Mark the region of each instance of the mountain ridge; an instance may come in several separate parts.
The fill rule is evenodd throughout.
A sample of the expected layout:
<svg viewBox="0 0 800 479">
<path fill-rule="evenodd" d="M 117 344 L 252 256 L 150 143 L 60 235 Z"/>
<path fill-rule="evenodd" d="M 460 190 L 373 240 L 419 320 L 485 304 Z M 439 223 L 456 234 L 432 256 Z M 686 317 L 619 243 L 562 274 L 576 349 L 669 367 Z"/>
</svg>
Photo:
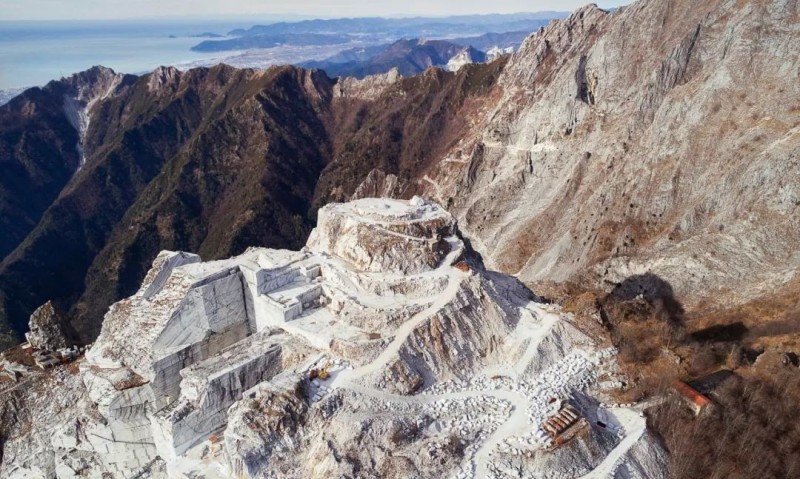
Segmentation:
<svg viewBox="0 0 800 479">
<path fill-rule="evenodd" d="M 221 439 L 233 461 L 236 472 L 258 471 L 265 461 L 292 472 L 311 464 L 327 475 L 412 475 L 420 469 L 460 477 L 542 470 L 576 478 L 627 474 L 634 477 L 797 476 L 800 430 L 790 418 L 799 414 L 798 325 L 800 215 L 800 82 L 800 11 L 795 0 L 737 1 L 642 0 L 611 12 L 589 5 L 529 36 L 516 53 L 449 73 L 435 67 L 405 79 L 395 71 L 362 79 L 329 77 L 321 71 L 282 66 L 260 72 L 221 66 L 184 72 L 162 67 L 93 104 L 85 133 L 63 107 L 72 100 L 38 90 L 0 109 L 0 122 L 27 114 L 44 126 L 38 147 L 13 162 L 53 160 L 39 150 L 66 151 L 71 177 L 31 231 L 0 264 L 0 318 L 20 333 L 30 312 L 51 299 L 41 316 L 66 318 L 85 342 L 101 338 L 83 361 L 47 371 L 9 390 L 0 437 L 20 457 L 38 461 L 33 444 L 44 442 L 46 469 L 61 465 L 118 469 L 80 437 L 86 425 L 105 438 L 121 425 L 97 419 L 132 414 L 141 422 L 117 429 L 141 439 L 153 436 L 177 457 L 158 462 L 150 438 L 130 463 L 162 472 L 196 440 L 210 452 Z M 525 423 L 563 433 L 579 411 L 591 430 L 548 451 L 547 433 L 534 429 L 509 442 Z M 253 297 L 284 312 L 275 335 L 259 328 Z M 55 377 L 76 408 L 40 399 Z M 209 384 L 248 364 L 255 364 L 244 383 Z M 334 351 L 327 359 L 301 366 L 295 361 L 314 348 Z M 363 313 L 404 295 L 401 312 Z M 225 423 L 231 434 L 206 441 L 207 425 Z M 458 439 L 428 443 L 429 431 L 454 431 Z M 342 372 L 342 382 L 316 381 L 321 371 Z M 265 366 L 262 353 L 284 368 L 284 376 Z M 468 424 L 498 424 L 497 430 L 473 431 Z M 175 346 L 197 352 L 158 362 L 176 352 Z M 247 249 L 264 244 L 301 251 Z M 237 406 L 229 403 L 261 380 Z M 5 359 L 27 358 L 17 347 Z M 54 126 L 72 129 L 63 139 Z"/>
<path fill-rule="evenodd" d="M 486 65 L 473 65 L 454 75 L 431 70 L 410 79 L 368 78 L 361 83 L 326 80 L 323 88 L 300 88 L 299 82 L 314 84 L 315 72 L 296 76 L 293 96 L 317 98 L 323 110 L 308 113 L 321 126 L 311 141 L 324 145 L 322 166 L 305 211 L 295 210 L 292 222 L 307 232 L 314 220 L 313 211 L 328 202 L 346 200 L 357 191 L 389 191 L 405 196 L 424 192 L 452 210 L 490 264 L 535 283 L 582 281 L 604 288 L 650 270 L 660 273 L 691 306 L 751 300 L 766 291 L 733 276 L 756 272 L 777 287 L 790 283 L 792 265 L 775 274 L 757 264 L 765 258 L 763 249 L 751 257 L 734 255 L 736 239 L 752 241 L 765 227 L 749 228 L 729 212 L 726 220 L 737 236 L 728 235 L 707 217 L 716 207 L 705 200 L 675 203 L 667 193 L 652 196 L 648 191 L 681 191 L 693 181 L 674 173 L 672 183 L 642 185 L 631 176 L 641 162 L 637 155 L 664 157 L 650 148 L 674 149 L 653 137 L 666 117 L 676 125 L 708 114 L 713 126 L 762 139 L 732 148 L 739 163 L 761 140 L 776 146 L 760 150 L 760 176 L 777 185 L 771 162 L 791 163 L 793 107 L 776 106 L 783 120 L 757 113 L 755 101 L 740 97 L 752 117 L 726 124 L 719 111 L 734 114 L 736 103 L 703 99 L 712 81 L 742 89 L 744 80 L 732 78 L 729 66 L 756 52 L 768 85 L 788 67 L 763 61 L 760 46 L 748 42 L 757 21 L 771 26 L 777 48 L 789 51 L 797 40 L 790 4 L 776 0 L 763 6 L 739 5 L 729 8 L 723 1 L 706 5 L 701 13 L 685 9 L 679 0 L 662 3 L 642 1 L 611 13 L 588 6 L 532 35 L 511 58 Z M 154 88 L 139 88 L 136 99 L 149 116 L 158 103 L 177 93 L 217 98 L 225 82 L 240 81 L 237 99 L 261 94 L 250 76 L 219 67 L 200 91 L 171 78 L 183 77 L 176 70 L 162 69 L 149 76 Z M 721 271 L 710 254 L 701 262 L 691 257 L 691 247 L 703 237 L 715 242 L 730 262 L 731 274 Z M 775 186 L 780 205 L 767 207 L 764 218 L 784 218 L 794 207 L 792 186 Z M 195 123 L 215 122 L 213 114 L 227 102 L 202 101 L 196 104 Z M 694 91 L 709 110 L 699 112 L 681 103 L 681 94 Z M 24 325 L 25 313 L 52 298 L 41 295 L 14 314 L 17 327 Z M 129 118 L 120 103 L 92 128 Z M 636 34 L 648 41 L 635 48 L 623 38 L 625 25 L 636 23 Z M 701 278 L 713 278 L 714 288 L 733 288 L 713 298 L 700 290 Z M 8 273 L 21 274 L 5 259 L 4 288 L 17 288 L 26 281 L 8 280 Z M 796 98 L 796 91 L 783 86 L 783 93 L 757 92 L 771 105 L 779 95 Z M 600 204 L 592 209 L 568 209 L 576 197 Z M 161 224 L 161 236 L 170 237 L 170 221 L 151 219 L 150 232 Z M 218 254 L 218 250 L 186 237 L 175 241 Z M 742 20 L 732 33 L 719 33 L 734 15 Z M 789 242 L 768 240 L 790 260 Z M 138 258 L 131 278 L 140 277 L 148 261 Z M 637 187 L 636 198 L 649 198 L 647 209 L 626 190 L 628 183 Z M 102 141 L 89 134 L 88 147 L 103 150 Z M 768 221 L 780 232 L 792 222 Z M 744 183 L 741 190 L 755 199 L 753 185 Z M 644 247 L 653 245 L 664 255 L 660 260 Z M 77 300 L 75 291 L 62 301 L 62 308 Z M 696 265 L 703 274 L 695 275 L 680 263 Z M 531 206 L 523 216 L 518 208 L 520 200 Z M 669 161 L 652 161 L 653 167 L 668 167 Z M 683 127 L 679 134 L 691 139 L 693 132 Z M 692 232 L 700 224 L 705 225 L 701 237 Z M 190 228 L 198 239 L 206 230 Z M 657 30 L 658 43 L 647 34 Z M 300 241 L 301 234 L 282 235 Z M 234 244 L 228 238 L 213 243 Z M 169 124 L 181 125 L 176 116 Z M 683 144 L 677 136 L 671 143 Z"/>
<path fill-rule="evenodd" d="M 378 50 L 365 59 L 345 62 L 335 62 L 326 61 L 305 63 L 303 67 L 323 69 L 330 77 L 353 77 L 359 79 L 369 76 L 383 74 L 395 68 L 401 76 L 412 76 L 420 73 L 433 66 L 444 67 L 452 59 L 465 49 L 469 48 L 476 53 L 477 51 L 459 44 L 443 40 L 403 39 Z M 476 54 L 477 60 L 484 61 L 485 57 Z"/>
<path fill-rule="evenodd" d="M 335 97 L 334 81 L 319 72 L 279 66 L 263 72 L 220 66 L 183 72 L 165 67 L 139 79 L 121 94 L 98 102 L 83 145 L 87 153 L 86 165 L 73 177 L 26 241 L 4 259 L 0 268 L 0 317 L 18 330 L 24 329 L 28 310 L 51 300 L 60 311 L 68 312 L 83 340 L 90 341 L 107 306 L 136 287 L 151 259 L 160 249 L 193 249 L 213 258 L 233 255 L 254 244 L 297 247 L 311 228 L 319 176 L 337 176 L 338 169 L 324 174 L 324 169 L 339 155 L 370 148 L 371 139 L 363 136 L 349 142 L 332 141 L 333 128 L 350 136 L 359 134 L 359 124 L 346 113 L 350 105 L 369 110 L 361 98 Z M 60 275 L 41 282 L 35 291 L 26 287 L 43 263 Z M 431 74 L 437 79 L 420 99 L 433 94 L 441 79 L 451 84 L 455 78 L 440 72 Z M 417 125 L 410 137 L 434 135 L 441 127 L 427 129 Z M 426 77 L 402 80 L 394 87 L 412 89 Z M 403 135 L 386 141 L 386 151 L 407 143 Z M 288 156 L 298 158 L 299 171 L 281 161 Z M 291 205 L 291 213 L 275 219 L 275 211 L 284 211 L 280 205 Z M 254 166 L 265 161 L 278 161 L 261 172 Z M 286 192 L 281 200 L 267 201 L 274 192 Z M 290 108 L 291 102 L 307 102 L 306 109 Z M 298 134 L 307 131 L 310 137 L 298 142 Z M 265 185 L 255 181 L 262 175 L 268 175 Z M 254 170 L 247 174 L 241 169 L 249 163 Z M 305 186 L 292 178 L 309 178 Z M 296 118 L 296 125 L 289 127 L 289 118 Z M 206 163 L 204 167 L 191 166 L 198 161 Z M 214 161 L 205 160 L 211 150 Z M 465 71 L 460 78 L 475 76 Z M 453 101 L 462 102 L 463 96 L 455 96 Z"/>
<path fill-rule="evenodd" d="M 235 29 L 228 33 L 228 38 L 204 40 L 191 48 L 196 51 L 220 51 L 243 50 L 255 48 L 271 48 L 281 45 L 324 45 L 352 43 L 359 47 L 388 43 L 404 38 L 426 38 L 443 39 L 473 35 L 481 35 L 487 32 L 504 32 L 535 31 L 554 19 L 563 18 L 565 14 L 557 12 L 544 12 L 536 14 L 506 14 L 442 17 L 383 18 L 379 17 L 346 18 L 323 20 L 314 20 L 266 25 L 256 25 L 246 29 Z"/>
<path fill-rule="evenodd" d="M 509 49 L 516 50 L 524 39 L 528 36 L 528 32 L 509 32 L 507 33 L 487 33 L 480 36 L 442 40 L 402 39 L 390 44 L 364 47 L 356 47 L 342 51 L 333 56 L 323 60 L 305 62 L 297 65 L 304 68 L 323 69 L 330 77 L 354 77 L 360 80 L 366 76 L 379 75 L 397 68 L 399 75 L 408 76 L 420 73 L 430 66 L 446 67 L 449 62 L 465 52 L 468 63 L 484 62 L 488 59 L 493 59 L 500 54 L 507 54 Z"/>
</svg>

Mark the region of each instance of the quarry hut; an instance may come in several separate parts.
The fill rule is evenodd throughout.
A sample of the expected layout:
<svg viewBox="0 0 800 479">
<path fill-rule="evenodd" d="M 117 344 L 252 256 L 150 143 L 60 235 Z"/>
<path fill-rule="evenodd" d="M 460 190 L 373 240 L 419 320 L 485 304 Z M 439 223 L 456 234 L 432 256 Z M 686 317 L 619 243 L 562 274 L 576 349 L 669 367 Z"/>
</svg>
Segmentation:
<svg viewBox="0 0 800 479">
<path fill-rule="evenodd" d="M 712 402 L 709 398 L 705 396 L 688 384 L 677 379 L 673 384 L 673 388 L 696 415 L 698 415 L 706 409 L 711 406 Z"/>
</svg>

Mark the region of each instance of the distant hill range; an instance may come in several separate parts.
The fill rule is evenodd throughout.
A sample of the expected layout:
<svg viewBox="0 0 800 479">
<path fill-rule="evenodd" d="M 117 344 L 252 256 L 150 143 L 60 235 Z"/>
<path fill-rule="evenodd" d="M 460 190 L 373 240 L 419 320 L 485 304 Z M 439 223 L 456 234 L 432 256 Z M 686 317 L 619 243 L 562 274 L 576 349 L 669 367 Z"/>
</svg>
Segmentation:
<svg viewBox="0 0 800 479">
<path fill-rule="evenodd" d="M 403 39 L 390 44 L 352 48 L 341 52 L 325 60 L 306 62 L 300 65 L 306 68 L 316 68 L 324 70 L 330 77 L 348 77 L 363 78 L 370 75 L 385 73 L 396 68 L 401 75 L 406 76 L 417 74 L 432 66 L 444 67 L 458 55 L 469 63 L 479 63 L 493 58 L 486 52 L 491 49 L 503 49 L 512 48 L 516 50 L 529 33 L 525 32 L 509 32 L 507 33 L 488 33 L 480 36 L 442 40 Z"/>
<path fill-rule="evenodd" d="M 482 52 L 450 42 L 441 40 L 435 40 L 429 41 L 413 39 L 411 40 L 400 40 L 392 44 L 370 49 L 356 49 L 336 55 L 332 60 L 304 63 L 303 67 L 324 69 L 330 77 L 354 77 L 360 79 L 370 75 L 385 73 L 396 68 L 401 75 L 410 76 L 419 73 L 432 66 L 445 66 L 454 57 L 466 49 L 469 49 L 474 62 L 485 62 L 486 55 Z M 362 60 L 358 58 L 365 56 L 367 51 L 373 51 L 373 55 Z M 337 61 L 352 56 L 357 60 L 341 62 Z"/>
<path fill-rule="evenodd" d="M 459 16 L 436 18 L 421 17 L 396 19 L 378 18 L 354 18 L 323 20 L 313 20 L 291 23 L 279 23 L 268 25 L 257 25 L 247 29 L 235 29 L 228 33 L 228 38 L 205 40 L 192 47 L 193 51 L 216 52 L 242 50 L 290 45 L 301 46 L 349 43 L 368 45 L 387 43 L 403 38 L 419 38 L 442 39 L 457 37 L 482 35 L 488 32 L 532 32 L 547 25 L 551 20 L 564 18 L 567 14 L 560 12 Z"/>
</svg>

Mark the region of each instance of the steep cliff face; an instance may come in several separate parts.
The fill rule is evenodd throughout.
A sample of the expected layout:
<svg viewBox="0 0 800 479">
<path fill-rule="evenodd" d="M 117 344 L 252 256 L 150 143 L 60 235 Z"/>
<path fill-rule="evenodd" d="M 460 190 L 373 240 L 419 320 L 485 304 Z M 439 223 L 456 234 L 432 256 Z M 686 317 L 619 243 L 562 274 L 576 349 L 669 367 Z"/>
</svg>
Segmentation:
<svg viewBox="0 0 800 479">
<path fill-rule="evenodd" d="M 719 305 L 745 301 L 792 280 L 800 261 L 797 255 L 800 159 L 800 83 L 795 81 L 799 71 L 800 26 L 796 1 L 741 2 L 723 1 L 697 3 L 672 0 L 639 2 L 609 14 L 591 5 L 529 37 L 509 62 L 499 81 L 502 98 L 471 119 L 474 127 L 440 165 L 431 187 L 421 182 L 428 195 L 450 203 L 463 228 L 476 238 L 476 246 L 492 264 L 527 281 L 580 280 L 602 285 L 650 272 L 671 283 L 675 293 L 693 305 L 703 298 Z"/>
</svg>

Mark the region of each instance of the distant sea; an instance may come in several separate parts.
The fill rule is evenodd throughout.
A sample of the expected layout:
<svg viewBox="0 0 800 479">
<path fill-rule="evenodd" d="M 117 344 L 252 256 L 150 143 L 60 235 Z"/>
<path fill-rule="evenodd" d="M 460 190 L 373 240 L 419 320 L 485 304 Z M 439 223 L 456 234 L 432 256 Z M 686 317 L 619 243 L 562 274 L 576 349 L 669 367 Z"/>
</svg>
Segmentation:
<svg viewBox="0 0 800 479">
<path fill-rule="evenodd" d="M 102 65 L 124 73 L 144 73 L 162 65 L 173 65 L 205 63 L 221 54 L 192 52 L 189 48 L 205 39 L 192 37 L 206 32 L 224 35 L 232 29 L 246 27 L 258 23 L 257 19 L 242 20 L 166 21 L 0 21 L 0 90 L 41 85 L 53 80 L 87 69 L 95 65 Z M 269 23 L 277 19 L 267 19 Z"/>
</svg>

